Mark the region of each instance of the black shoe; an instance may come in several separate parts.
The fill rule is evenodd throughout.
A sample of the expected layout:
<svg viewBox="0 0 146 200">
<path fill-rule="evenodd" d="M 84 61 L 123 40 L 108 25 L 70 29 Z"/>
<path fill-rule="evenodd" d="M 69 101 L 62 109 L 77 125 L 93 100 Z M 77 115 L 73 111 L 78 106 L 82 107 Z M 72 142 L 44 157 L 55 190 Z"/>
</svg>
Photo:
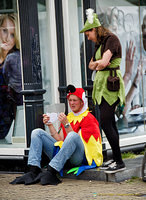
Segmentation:
<svg viewBox="0 0 146 200">
<path fill-rule="evenodd" d="M 106 170 L 104 169 L 108 169 L 111 164 L 115 162 L 112 158 L 111 160 L 109 160 L 105 162 L 104 161 L 100 168 L 101 169 Z"/>
<path fill-rule="evenodd" d="M 111 164 L 108 169 L 103 172 L 108 173 L 114 173 L 125 170 L 126 168 L 124 163 L 120 164 L 119 164 L 115 162 Z"/>
<path fill-rule="evenodd" d="M 36 183 L 35 181 L 34 183 L 34 181 L 38 175 L 41 171 L 41 169 L 36 166 L 31 166 L 30 168 L 30 172 L 27 173 L 20 177 L 16 177 L 16 179 L 15 179 L 11 182 L 9 183 L 12 184 L 23 184 L 28 185 Z"/>
<path fill-rule="evenodd" d="M 28 185 L 33 184 L 34 180 L 37 176 L 36 174 L 32 172 L 29 172 L 20 177 L 16 177 L 16 179 L 9 183 L 12 184 L 23 184 Z"/>
<path fill-rule="evenodd" d="M 43 185 L 56 185 L 60 183 L 61 183 L 61 182 L 57 176 L 56 173 L 57 175 L 57 171 L 55 169 L 48 165 L 47 171 L 45 171 L 41 173 L 36 177 L 34 181 L 35 183 L 39 182 Z"/>
<path fill-rule="evenodd" d="M 49 171 L 45 171 L 47 172 L 43 172 L 41 176 L 40 183 L 43 185 L 58 185 L 60 182 L 61 184 L 61 182 L 57 176 L 55 175 L 57 174 L 53 174 Z"/>
</svg>

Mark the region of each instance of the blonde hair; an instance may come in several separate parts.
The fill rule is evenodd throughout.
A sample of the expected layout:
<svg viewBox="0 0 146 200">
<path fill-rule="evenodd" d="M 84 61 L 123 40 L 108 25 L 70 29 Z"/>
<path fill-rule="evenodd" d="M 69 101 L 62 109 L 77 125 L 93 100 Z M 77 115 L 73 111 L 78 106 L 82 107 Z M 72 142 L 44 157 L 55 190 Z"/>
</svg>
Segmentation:
<svg viewBox="0 0 146 200">
<path fill-rule="evenodd" d="M 8 19 L 12 21 L 14 23 L 15 27 L 14 37 L 15 39 L 15 44 L 14 48 L 19 49 L 20 49 L 20 45 L 19 34 L 18 23 L 18 19 L 17 15 L 13 13 L 14 14 L 4 14 L 0 15 L 0 27 L 1 27 L 6 19 Z"/>
</svg>

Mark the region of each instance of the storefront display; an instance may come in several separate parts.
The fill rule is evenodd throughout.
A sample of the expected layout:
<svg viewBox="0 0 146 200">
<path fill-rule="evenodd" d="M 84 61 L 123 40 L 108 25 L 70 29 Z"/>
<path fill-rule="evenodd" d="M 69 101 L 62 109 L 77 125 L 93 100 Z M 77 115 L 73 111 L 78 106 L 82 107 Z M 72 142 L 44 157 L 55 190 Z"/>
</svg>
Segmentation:
<svg viewBox="0 0 146 200">
<path fill-rule="evenodd" d="M 87 43 L 93 51 L 95 49 L 90 42 L 88 44 L 83 34 L 78 33 L 82 29 L 84 22 L 84 6 L 85 2 L 82 0 L 74 0 L 60 1 L 62 8 L 60 9 L 60 3 L 57 8 L 57 1 L 51 0 L 36 0 L 39 31 L 39 38 L 35 35 L 32 46 L 34 51 L 36 51 L 36 43 L 40 49 L 40 54 L 35 61 L 36 65 L 39 63 L 40 76 L 36 76 L 36 79 L 42 81 L 42 86 L 45 91 L 43 97 L 44 106 L 59 103 L 61 102 L 59 87 L 67 87 L 63 84 L 73 84 L 77 87 L 83 87 L 87 93 L 89 101 L 91 101 L 92 87 L 91 72 L 88 68 L 88 62 L 91 58 L 92 52 L 87 52 Z M 136 0 L 138 1 L 126 0 L 122 1 L 94 0 L 95 5 L 94 10 L 97 14 L 101 24 L 117 35 L 120 40 L 122 47 L 122 61 L 120 67 L 124 80 L 126 92 L 126 104 L 122 106 L 118 106 L 116 110 L 116 116 L 117 125 L 120 137 L 121 146 L 126 146 L 144 143 L 146 130 L 146 50 L 146 5 L 145 1 Z M 26 148 L 27 139 L 25 113 L 26 112 L 24 104 L 21 102 L 14 106 L 15 110 L 10 106 L 9 115 L 5 116 L 5 120 L 2 116 L 2 109 L 5 107 L 6 99 L 2 103 L 0 99 L 0 127 L 5 121 L 9 121 L 7 133 L 4 133 L 3 129 L 0 129 L 0 154 L 9 154 L 8 152 L 4 153 L 3 148 L 17 148 L 17 150 L 11 153 L 15 155 L 19 147 L 23 152 L 19 153 L 23 155 Z M 22 60 L 22 44 L 20 44 L 20 48 L 16 47 L 13 51 L 8 54 L 9 59 L 12 54 L 17 57 L 11 59 L 19 64 L 17 78 L 20 88 L 16 92 L 20 93 L 21 89 L 24 89 L 24 85 L 29 87 L 29 84 L 24 84 L 23 63 L 29 60 Z M 2 0 L 0 4 L 0 19 L 3 17 L 14 13 L 17 19 L 19 14 L 18 9 L 17 0 Z M 3 69 L 2 50 L 3 43 L 0 40 L 0 87 L 4 89 L 8 89 L 10 85 L 7 81 L 3 83 L 4 79 L 3 74 L 7 75 L 6 65 Z M 59 15 L 62 16 L 61 24 L 57 23 L 56 14 L 58 8 L 62 13 Z M 59 45 L 58 37 L 60 28 L 62 28 L 61 33 L 64 37 Z M 17 33 L 20 37 L 20 25 L 18 21 L 18 28 Z M 61 66 L 59 62 L 62 55 L 63 57 L 63 66 Z M 12 34 L 16 37 L 16 23 L 15 26 Z M 0 98 L 3 94 L 2 89 L 0 89 Z M 103 132 L 103 141 L 107 142 L 105 137 Z M 33 35 L 33 30 L 31 26 L 30 31 Z M 62 50 L 58 47 L 63 44 Z M 22 96 L 20 97 L 16 100 L 20 100 Z M 0 37 L 1 33 L 2 29 L 0 29 Z M 17 53 L 13 52 L 17 49 Z M 12 66 L 16 66 L 14 62 Z M 9 34 L 9 28 L 7 28 Z M 108 143 L 106 147 L 108 148 Z"/>
</svg>

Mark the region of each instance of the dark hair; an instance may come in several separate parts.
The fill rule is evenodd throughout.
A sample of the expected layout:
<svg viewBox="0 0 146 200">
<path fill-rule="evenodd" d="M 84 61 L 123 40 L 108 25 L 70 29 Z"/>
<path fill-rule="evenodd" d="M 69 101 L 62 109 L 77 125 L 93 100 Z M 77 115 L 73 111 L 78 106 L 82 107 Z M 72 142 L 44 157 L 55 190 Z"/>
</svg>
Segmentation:
<svg viewBox="0 0 146 200">
<path fill-rule="evenodd" d="M 108 29 L 102 26 L 98 26 L 100 27 L 96 27 L 95 30 L 97 38 L 97 45 L 99 45 L 104 38 L 106 36 L 110 33 L 112 32 Z"/>
<path fill-rule="evenodd" d="M 92 31 L 94 29 L 92 28 L 87 30 L 84 32 Z"/>
</svg>

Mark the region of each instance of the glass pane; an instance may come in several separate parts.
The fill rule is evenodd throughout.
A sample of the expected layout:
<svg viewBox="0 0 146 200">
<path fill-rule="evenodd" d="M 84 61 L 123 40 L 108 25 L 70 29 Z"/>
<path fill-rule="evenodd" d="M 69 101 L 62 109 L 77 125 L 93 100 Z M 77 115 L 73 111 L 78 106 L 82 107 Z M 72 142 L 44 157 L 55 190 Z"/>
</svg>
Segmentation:
<svg viewBox="0 0 146 200">
<path fill-rule="evenodd" d="M 144 4 L 139 7 L 139 0 L 120 1 L 122 0 L 113 1 L 103 0 L 97 0 L 96 3 L 96 11 L 101 22 L 103 26 L 109 29 L 119 37 L 122 47 L 122 60 L 120 68 L 122 72 L 123 77 L 129 76 L 128 81 L 124 80 L 126 92 L 126 105 L 123 111 L 121 110 L 122 108 L 117 109 L 117 123 L 120 134 L 130 133 L 132 135 L 144 135 L 146 130 L 145 128 L 146 110 L 146 87 L 144 87 L 145 83 L 146 55 L 145 42 L 144 44 L 145 38 L 145 31 L 144 26 L 146 25 L 142 25 L 143 21 L 146 17 L 146 8 Z M 141 24 L 143 28 L 141 30 Z"/>
<path fill-rule="evenodd" d="M 14 1 L 12 0 L 1 0 L 0 3 L 0 13 L 11 13 L 16 12 L 17 8 L 17 4 L 15 0 Z"/>
<path fill-rule="evenodd" d="M 76 0 L 71 0 L 73 1 L 68 0 L 68 5 L 67 10 L 68 8 L 68 15 L 64 16 L 64 18 L 69 18 L 67 19 L 68 23 L 68 27 L 69 29 L 68 31 L 64 30 L 65 38 L 69 33 L 69 40 L 68 42 L 70 54 L 70 62 L 69 66 L 71 66 L 71 83 L 77 87 L 81 87 L 81 78 L 80 61 L 80 45 L 82 45 L 80 40 L 79 39 L 79 31 L 80 29 L 78 20 L 81 13 L 81 4 L 80 2 Z M 68 45 L 66 48 L 68 49 Z M 69 76 L 68 74 L 67 77 Z M 67 65 L 66 67 L 68 67 Z"/>
<path fill-rule="evenodd" d="M 86 70 L 85 55 L 85 47 L 84 38 L 84 34 L 79 34 L 80 46 L 80 54 L 81 70 L 82 82 L 82 86 L 83 88 L 86 84 Z M 80 0 L 77 1 L 78 5 L 78 17 L 79 31 L 82 29 L 83 25 L 83 21 L 80 19 L 83 19 L 82 14 L 82 1 Z"/>
<path fill-rule="evenodd" d="M 46 89 L 46 93 L 44 94 L 44 98 L 47 103 L 52 104 L 53 100 L 53 95 L 55 94 L 52 94 L 53 86 L 52 65 L 52 58 L 51 37 L 51 33 L 50 16 L 48 11 L 49 9 L 49 5 L 46 9 L 46 1 L 38 1 L 38 11 L 39 27 L 40 45 L 41 59 L 42 77 L 43 88 Z"/>
<path fill-rule="evenodd" d="M 24 121 L 23 102 L 23 98 L 21 93 L 22 87 L 21 65 L 20 54 L 20 42 L 19 31 L 18 16 L 16 6 L 16 1 L 8 1 L 4 0 L 0 2 L 0 147 L 4 147 L 2 144 L 12 143 L 13 147 L 18 143 L 25 143 L 24 130 Z M 20 110 L 22 110 L 21 118 L 16 116 L 20 114 Z M 17 129 L 19 123 L 20 128 L 18 131 Z"/>
<path fill-rule="evenodd" d="M 144 5 L 144 2 L 141 2 L 140 11 L 140 20 L 141 36 L 141 43 L 140 47 L 141 55 L 141 63 L 143 71 L 143 91 L 144 95 L 143 96 L 144 107 L 146 107 L 146 86 L 145 88 L 146 80 L 146 1 Z"/>
</svg>

